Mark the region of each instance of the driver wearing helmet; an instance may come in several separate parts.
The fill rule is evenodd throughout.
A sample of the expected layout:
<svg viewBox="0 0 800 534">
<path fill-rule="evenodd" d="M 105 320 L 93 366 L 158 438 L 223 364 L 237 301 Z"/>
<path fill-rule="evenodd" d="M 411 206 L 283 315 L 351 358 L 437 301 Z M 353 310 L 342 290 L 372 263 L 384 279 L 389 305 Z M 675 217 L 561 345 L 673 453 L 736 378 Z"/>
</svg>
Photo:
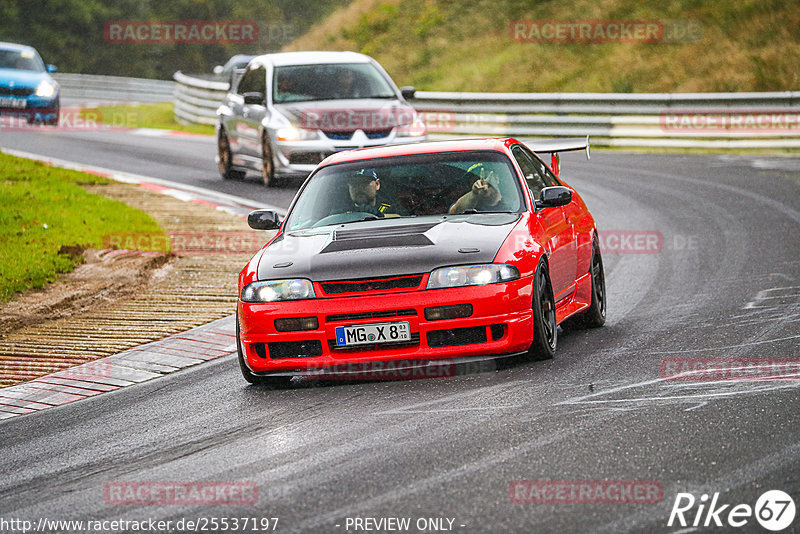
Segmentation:
<svg viewBox="0 0 800 534">
<path fill-rule="evenodd" d="M 382 217 L 401 214 L 398 209 L 393 209 L 392 201 L 381 194 L 381 186 L 380 181 L 374 169 L 361 169 L 349 177 L 347 182 L 349 194 L 353 204 L 349 211 L 370 213 Z"/>
</svg>

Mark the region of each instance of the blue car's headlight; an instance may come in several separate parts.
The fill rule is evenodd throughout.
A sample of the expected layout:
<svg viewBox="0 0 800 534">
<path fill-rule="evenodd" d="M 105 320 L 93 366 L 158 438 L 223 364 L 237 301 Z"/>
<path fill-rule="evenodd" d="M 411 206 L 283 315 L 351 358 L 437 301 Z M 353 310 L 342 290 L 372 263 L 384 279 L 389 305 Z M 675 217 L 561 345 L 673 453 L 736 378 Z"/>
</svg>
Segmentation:
<svg viewBox="0 0 800 534">
<path fill-rule="evenodd" d="M 245 302 L 258 303 L 294 300 L 311 299 L 315 298 L 313 286 L 310 280 L 304 279 L 289 279 L 285 280 L 260 281 L 254 282 L 247 285 L 242 289 L 241 300 Z"/>
<path fill-rule="evenodd" d="M 440 268 L 431 272 L 426 289 L 431 289 L 483 285 L 504 282 L 519 279 L 520 275 L 516 267 L 505 264 L 485 264 L 483 265 L 460 266 Z"/>
<path fill-rule="evenodd" d="M 36 90 L 35 95 L 39 97 L 48 98 L 54 96 L 56 90 L 56 86 L 46 80 L 39 83 Z"/>
</svg>

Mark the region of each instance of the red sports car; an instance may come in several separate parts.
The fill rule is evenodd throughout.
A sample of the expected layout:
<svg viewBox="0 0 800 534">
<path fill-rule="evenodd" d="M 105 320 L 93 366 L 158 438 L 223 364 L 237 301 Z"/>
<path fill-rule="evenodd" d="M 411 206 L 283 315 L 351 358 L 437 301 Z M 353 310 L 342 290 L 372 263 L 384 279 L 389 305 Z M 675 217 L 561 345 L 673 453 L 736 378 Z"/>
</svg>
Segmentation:
<svg viewBox="0 0 800 534">
<path fill-rule="evenodd" d="M 240 272 L 237 312 L 237 343 L 242 374 L 251 383 L 285 384 L 295 375 L 389 365 L 441 365 L 523 353 L 550 359 L 556 350 L 558 325 L 567 320 L 592 328 L 605 323 L 605 280 L 595 223 L 580 195 L 558 177 L 558 151 L 588 149 L 588 139 L 553 140 L 533 146 L 536 151 L 552 154 L 552 170 L 531 148 L 512 138 L 419 143 L 342 152 L 326 158 L 304 182 L 283 221 L 271 210 L 252 211 L 248 222 L 253 229 L 278 229 L 277 233 Z"/>
</svg>

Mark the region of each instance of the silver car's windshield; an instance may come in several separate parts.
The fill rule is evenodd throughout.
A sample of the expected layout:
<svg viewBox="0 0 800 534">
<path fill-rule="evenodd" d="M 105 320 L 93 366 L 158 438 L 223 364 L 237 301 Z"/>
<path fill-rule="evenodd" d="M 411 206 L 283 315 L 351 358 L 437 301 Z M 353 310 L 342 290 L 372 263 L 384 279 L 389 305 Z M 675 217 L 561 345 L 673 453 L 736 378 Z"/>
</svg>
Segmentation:
<svg viewBox="0 0 800 534">
<path fill-rule="evenodd" d="M 519 183 L 511 163 L 503 153 L 492 151 L 466 151 L 458 152 L 382 158 L 326 167 L 317 172 L 303 189 L 288 216 L 285 227 L 289 231 L 369 220 L 403 217 L 481 213 L 519 212 L 524 206 Z"/>
<path fill-rule="evenodd" d="M 320 64 L 283 66 L 275 68 L 273 79 L 273 103 L 279 103 L 347 99 L 374 98 L 397 98 L 394 90 L 382 74 L 371 63 L 355 63 L 353 64 Z"/>
<path fill-rule="evenodd" d="M 29 50 L 18 50 L 0 49 L 0 69 L 12 69 L 37 72 L 44 72 L 45 70 L 43 62 L 36 53 Z"/>
</svg>

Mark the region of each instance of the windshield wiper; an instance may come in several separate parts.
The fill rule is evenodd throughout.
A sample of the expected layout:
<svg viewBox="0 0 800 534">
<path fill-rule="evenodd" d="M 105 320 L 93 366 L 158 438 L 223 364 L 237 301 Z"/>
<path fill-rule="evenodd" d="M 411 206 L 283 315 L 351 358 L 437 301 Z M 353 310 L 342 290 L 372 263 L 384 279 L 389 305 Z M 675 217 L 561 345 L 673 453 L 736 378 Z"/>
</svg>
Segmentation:
<svg viewBox="0 0 800 534">
<path fill-rule="evenodd" d="M 506 210 L 500 211 L 480 211 L 474 208 L 469 208 L 457 214 L 487 214 L 510 213 L 514 213 L 516 212 Z"/>
<path fill-rule="evenodd" d="M 379 219 L 380 218 L 375 215 L 368 215 L 361 218 L 350 221 L 343 222 L 338 224 L 348 224 L 358 222 L 370 221 Z"/>
</svg>

